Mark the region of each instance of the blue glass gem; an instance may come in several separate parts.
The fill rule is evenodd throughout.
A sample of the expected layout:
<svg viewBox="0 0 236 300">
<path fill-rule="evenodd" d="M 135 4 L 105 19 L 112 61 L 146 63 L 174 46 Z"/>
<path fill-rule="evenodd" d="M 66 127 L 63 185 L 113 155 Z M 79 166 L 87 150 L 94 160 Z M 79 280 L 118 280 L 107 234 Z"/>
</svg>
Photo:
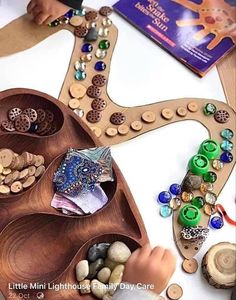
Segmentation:
<svg viewBox="0 0 236 300">
<path fill-rule="evenodd" d="M 74 16 L 74 10 L 69 10 L 64 16 L 70 19 L 71 18 Z"/>
<path fill-rule="evenodd" d="M 37 130 L 39 126 L 38 124 L 34 123 L 32 123 L 30 129 L 29 128 L 28 132 L 33 133 L 35 133 Z"/>
<path fill-rule="evenodd" d="M 230 129 L 227 128 L 222 131 L 221 132 L 221 137 L 222 137 L 228 140 L 232 139 L 234 135 L 233 131 Z"/>
<path fill-rule="evenodd" d="M 227 151 L 226 151 L 222 153 L 220 157 L 220 161 L 225 163 L 229 163 L 233 161 L 233 156 L 231 152 Z"/>
<path fill-rule="evenodd" d="M 165 218 L 171 216 L 172 212 L 172 207 L 171 209 L 168 205 L 164 205 L 160 207 L 160 215 Z"/>
<path fill-rule="evenodd" d="M 75 77 L 76 79 L 80 81 L 85 79 L 86 77 L 86 73 L 84 71 L 78 70 L 77 72 L 76 70 Z"/>
<path fill-rule="evenodd" d="M 171 193 L 167 191 L 163 191 L 158 195 L 158 199 L 160 203 L 165 204 L 169 203 L 171 201 L 172 197 Z"/>
<path fill-rule="evenodd" d="M 233 147 L 233 143 L 232 142 L 227 140 L 223 140 L 223 142 L 221 144 L 221 149 L 224 151 L 232 151 Z"/>
<path fill-rule="evenodd" d="M 169 189 L 172 194 L 175 195 L 180 195 L 181 193 L 181 186 L 178 184 L 175 183 L 171 185 Z"/>
<path fill-rule="evenodd" d="M 210 224 L 212 228 L 217 229 L 221 229 L 223 227 L 224 223 L 222 218 L 218 216 L 213 217 L 210 221 Z"/>
<path fill-rule="evenodd" d="M 102 71 L 106 69 L 106 64 L 102 61 L 98 61 L 95 65 L 95 70 L 98 71 Z"/>
<path fill-rule="evenodd" d="M 90 43 L 87 43 L 83 44 L 83 45 L 81 49 L 81 51 L 85 53 L 90 53 L 91 51 L 92 53 L 93 47 Z"/>
</svg>

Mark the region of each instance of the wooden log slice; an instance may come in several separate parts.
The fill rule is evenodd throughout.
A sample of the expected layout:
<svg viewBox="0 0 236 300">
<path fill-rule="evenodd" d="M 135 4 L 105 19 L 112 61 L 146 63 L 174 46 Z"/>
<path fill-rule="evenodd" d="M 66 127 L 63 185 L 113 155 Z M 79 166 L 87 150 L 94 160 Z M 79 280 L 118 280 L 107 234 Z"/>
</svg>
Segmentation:
<svg viewBox="0 0 236 300">
<path fill-rule="evenodd" d="M 232 288 L 236 283 L 236 244 L 232 244 L 227 242 L 222 242 L 211 247 L 208 251 L 203 258 L 202 263 L 202 273 L 209 283 L 211 285 L 219 289 L 225 289 Z"/>
</svg>

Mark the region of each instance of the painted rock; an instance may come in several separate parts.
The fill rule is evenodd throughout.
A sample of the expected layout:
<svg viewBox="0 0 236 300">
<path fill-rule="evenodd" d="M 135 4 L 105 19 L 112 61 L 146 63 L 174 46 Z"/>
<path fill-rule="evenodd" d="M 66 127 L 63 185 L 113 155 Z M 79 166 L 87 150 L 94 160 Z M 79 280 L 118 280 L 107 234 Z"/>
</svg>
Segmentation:
<svg viewBox="0 0 236 300">
<path fill-rule="evenodd" d="M 102 268 L 99 272 L 98 271 L 97 277 L 99 281 L 103 283 L 107 283 L 108 282 L 111 275 L 111 270 L 107 267 Z"/>
<path fill-rule="evenodd" d="M 129 248 L 122 242 L 117 241 L 112 244 L 108 250 L 108 258 L 113 261 L 116 262 L 121 263 L 125 263 L 128 259 L 131 254 L 131 252 Z"/>
<path fill-rule="evenodd" d="M 90 280 L 87 279 L 79 282 L 80 286 L 80 293 L 83 294 L 87 294 L 91 293 L 91 289 L 90 284 L 91 286 Z"/>
<path fill-rule="evenodd" d="M 184 180 L 182 184 L 182 190 L 187 192 L 191 192 L 191 191 L 199 189 L 202 182 L 203 181 L 201 176 L 199 176 L 188 173 L 184 179 Z"/>
<path fill-rule="evenodd" d="M 105 267 L 107 267 L 112 271 L 119 263 L 112 261 L 108 258 L 106 258 L 105 261 Z"/>
<path fill-rule="evenodd" d="M 104 266 L 104 260 L 100 258 L 98 259 L 94 262 L 90 264 L 89 269 L 89 273 L 87 277 L 90 279 L 93 279 L 97 274 Z"/>
<path fill-rule="evenodd" d="M 104 295 L 107 293 L 107 289 L 106 285 L 95 279 L 91 281 L 91 290 L 94 296 L 95 296 L 99 299 L 103 299 Z"/>
<path fill-rule="evenodd" d="M 79 282 L 82 281 L 88 276 L 89 272 L 89 264 L 87 260 L 83 260 L 79 262 L 76 266 L 76 277 Z"/>
<path fill-rule="evenodd" d="M 108 248 L 110 247 L 110 243 L 99 243 L 101 244 L 96 244 L 91 247 L 88 252 L 88 259 L 90 262 L 94 262 L 95 261 L 99 258 L 101 258 L 105 259 L 107 255 Z"/>
</svg>

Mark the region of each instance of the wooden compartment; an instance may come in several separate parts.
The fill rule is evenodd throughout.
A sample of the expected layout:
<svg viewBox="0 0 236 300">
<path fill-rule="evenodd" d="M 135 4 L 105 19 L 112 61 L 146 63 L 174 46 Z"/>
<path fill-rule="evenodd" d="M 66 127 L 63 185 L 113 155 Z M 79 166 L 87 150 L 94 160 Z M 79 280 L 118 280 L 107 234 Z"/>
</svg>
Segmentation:
<svg viewBox="0 0 236 300">
<path fill-rule="evenodd" d="M 85 124 L 69 109 L 63 104 L 51 97 L 42 93 L 31 90 L 19 89 L 14 89 L 0 93 L 0 102 L 1 112 L 0 117 L 12 107 L 24 107 L 27 100 L 27 106 L 36 107 L 43 107 L 44 101 L 54 111 L 61 128 L 54 135 L 43 137 L 29 134 L 11 133 L 0 132 L 0 148 L 6 147 L 18 152 L 27 151 L 45 156 L 46 171 L 37 183 L 30 189 L 16 196 L 0 197 L 0 289 L 7 299 L 9 292 L 9 283 L 36 283 L 41 284 L 46 283 L 76 283 L 74 267 L 79 260 L 86 256 L 86 251 L 93 243 L 106 241 L 111 242 L 118 240 L 124 241 L 133 250 L 148 241 L 147 235 L 140 215 L 126 183 L 115 162 L 113 160 L 114 181 L 101 184 L 110 199 L 105 206 L 94 214 L 85 216 L 65 216 L 50 206 L 54 191 L 52 180 L 54 174 L 68 148 L 72 147 L 82 149 L 100 146 L 100 143 Z M 81 296 L 77 290 L 45 290 L 45 299 L 93 299 L 93 296 Z M 29 289 L 30 299 L 37 299 L 37 294 L 40 290 Z M 20 290 L 13 290 L 17 299 L 20 299 Z"/>
</svg>

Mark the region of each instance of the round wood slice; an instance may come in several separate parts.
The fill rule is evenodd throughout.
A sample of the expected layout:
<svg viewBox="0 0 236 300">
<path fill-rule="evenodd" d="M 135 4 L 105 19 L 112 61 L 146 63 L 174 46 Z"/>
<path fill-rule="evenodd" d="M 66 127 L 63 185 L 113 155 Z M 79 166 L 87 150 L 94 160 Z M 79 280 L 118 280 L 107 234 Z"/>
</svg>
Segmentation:
<svg viewBox="0 0 236 300">
<path fill-rule="evenodd" d="M 210 284 L 216 288 L 223 289 L 232 288 L 236 283 L 236 244 L 232 244 L 227 242 L 222 242 L 211 247 L 208 251 L 203 258 L 202 263 L 202 271 L 204 276 Z"/>
</svg>

